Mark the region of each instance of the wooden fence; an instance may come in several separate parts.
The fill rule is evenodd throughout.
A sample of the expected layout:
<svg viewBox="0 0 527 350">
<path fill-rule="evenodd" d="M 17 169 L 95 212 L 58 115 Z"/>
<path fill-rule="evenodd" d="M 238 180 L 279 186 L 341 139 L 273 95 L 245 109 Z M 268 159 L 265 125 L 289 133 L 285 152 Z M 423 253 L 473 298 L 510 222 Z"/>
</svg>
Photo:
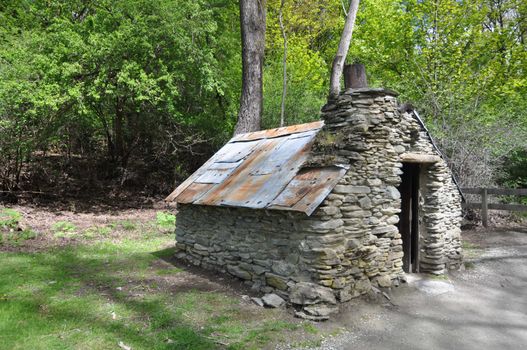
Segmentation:
<svg viewBox="0 0 527 350">
<path fill-rule="evenodd" d="M 523 196 L 527 196 L 527 189 L 508 189 L 486 188 L 462 188 L 461 191 L 465 194 L 475 194 L 481 196 L 481 202 L 477 203 L 473 203 L 467 202 L 463 204 L 465 208 L 476 209 L 480 209 L 481 211 L 482 222 L 485 228 L 488 226 L 488 210 L 502 210 L 527 212 L 527 205 L 499 203 L 488 203 L 488 196 L 491 195 Z"/>
</svg>

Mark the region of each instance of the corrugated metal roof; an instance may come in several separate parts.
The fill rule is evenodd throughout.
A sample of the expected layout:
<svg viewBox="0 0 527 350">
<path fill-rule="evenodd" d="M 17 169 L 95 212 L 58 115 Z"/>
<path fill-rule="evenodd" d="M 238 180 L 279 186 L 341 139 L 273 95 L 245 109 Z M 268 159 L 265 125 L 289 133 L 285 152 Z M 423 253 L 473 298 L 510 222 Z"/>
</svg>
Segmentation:
<svg viewBox="0 0 527 350">
<path fill-rule="evenodd" d="M 257 209 L 269 209 L 299 211 L 311 215 L 346 172 L 345 168 L 337 166 L 314 168 L 302 168 L 307 159 L 316 134 L 320 131 L 324 124 L 320 121 L 310 123 L 238 135 L 233 138 L 200 168 L 179 186 L 166 200 L 189 204 L 220 206 L 243 207 Z"/>
</svg>

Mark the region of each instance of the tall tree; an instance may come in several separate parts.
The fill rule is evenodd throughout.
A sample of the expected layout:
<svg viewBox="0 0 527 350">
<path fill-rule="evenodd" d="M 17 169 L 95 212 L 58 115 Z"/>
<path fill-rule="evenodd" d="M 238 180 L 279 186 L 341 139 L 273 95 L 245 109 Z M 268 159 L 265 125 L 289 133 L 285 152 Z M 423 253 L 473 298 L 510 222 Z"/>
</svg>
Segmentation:
<svg viewBox="0 0 527 350">
<path fill-rule="evenodd" d="M 237 134 L 260 130 L 263 105 L 263 65 L 265 45 L 266 15 L 266 0 L 240 0 L 240 14 L 242 49 L 242 90 L 240 102 L 240 108 L 234 134 Z"/>
<path fill-rule="evenodd" d="M 329 98 L 335 98 L 340 93 L 340 80 L 352 37 L 356 17 L 360 0 L 351 0 L 343 31 L 341 37 L 336 55 L 333 62 L 330 80 Z"/>
<path fill-rule="evenodd" d="M 283 78 L 282 91 L 281 106 L 280 123 L 280 127 L 283 127 L 285 123 L 285 105 L 287 93 L 287 38 L 283 18 L 283 13 L 285 0 L 281 0 L 281 3 L 279 13 L 279 22 L 282 35 L 283 39 L 283 63 L 282 61 L 283 69 Z"/>
</svg>

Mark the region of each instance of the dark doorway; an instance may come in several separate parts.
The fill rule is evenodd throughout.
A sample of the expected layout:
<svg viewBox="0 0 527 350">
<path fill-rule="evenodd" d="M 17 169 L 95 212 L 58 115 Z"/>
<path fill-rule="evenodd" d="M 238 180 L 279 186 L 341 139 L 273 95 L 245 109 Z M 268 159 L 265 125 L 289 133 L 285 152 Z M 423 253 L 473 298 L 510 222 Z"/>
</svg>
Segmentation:
<svg viewBox="0 0 527 350">
<path fill-rule="evenodd" d="M 399 188 L 401 195 L 401 212 L 399 215 L 399 232 L 401 233 L 403 244 L 403 270 L 406 272 L 419 272 L 419 184 L 420 164 L 410 163 L 403 163 L 403 167 L 402 182 Z"/>
</svg>

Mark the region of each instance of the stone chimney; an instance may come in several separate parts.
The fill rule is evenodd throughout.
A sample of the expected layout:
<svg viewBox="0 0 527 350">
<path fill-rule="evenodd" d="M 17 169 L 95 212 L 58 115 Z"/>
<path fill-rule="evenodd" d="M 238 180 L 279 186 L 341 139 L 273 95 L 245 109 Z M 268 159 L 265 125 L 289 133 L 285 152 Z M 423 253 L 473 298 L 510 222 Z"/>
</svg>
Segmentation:
<svg viewBox="0 0 527 350">
<path fill-rule="evenodd" d="M 310 165 L 317 166 L 347 165 L 349 169 L 328 198 L 328 205 L 338 206 L 344 223 L 343 238 L 347 242 L 345 255 L 355 267 L 350 286 L 354 283 L 365 285 L 371 284 L 387 287 L 402 274 L 402 240 L 396 225 L 399 220 L 400 204 L 400 194 L 397 188 L 401 182 L 402 164 L 399 155 L 405 151 L 404 132 L 400 129 L 401 114 L 398 110 L 397 93 L 387 89 L 380 88 L 359 87 L 345 89 L 336 100 L 330 101 L 322 108 L 322 115 L 325 125 L 315 141 Z M 362 70 L 351 67 L 346 75 L 350 86 L 364 85 L 366 76 L 349 72 Z"/>
<path fill-rule="evenodd" d="M 366 72 L 364 65 L 355 63 L 356 64 L 346 65 L 344 67 L 344 81 L 345 89 L 349 89 L 366 88 L 368 87 Z"/>
<path fill-rule="evenodd" d="M 313 155 L 309 165 L 316 166 L 328 166 L 338 164 L 350 164 L 356 161 L 362 160 L 378 149 L 384 152 L 388 148 L 397 146 L 400 140 L 394 141 L 392 131 L 397 131 L 397 125 L 401 119 L 397 109 L 397 93 L 388 89 L 367 87 L 367 81 L 364 66 L 360 64 L 346 65 L 344 74 L 346 89 L 340 94 L 336 100 L 329 100 L 321 111 L 321 117 L 325 122 L 324 130 L 319 133 L 313 149 Z M 400 147 L 395 150 L 401 151 Z"/>
</svg>

